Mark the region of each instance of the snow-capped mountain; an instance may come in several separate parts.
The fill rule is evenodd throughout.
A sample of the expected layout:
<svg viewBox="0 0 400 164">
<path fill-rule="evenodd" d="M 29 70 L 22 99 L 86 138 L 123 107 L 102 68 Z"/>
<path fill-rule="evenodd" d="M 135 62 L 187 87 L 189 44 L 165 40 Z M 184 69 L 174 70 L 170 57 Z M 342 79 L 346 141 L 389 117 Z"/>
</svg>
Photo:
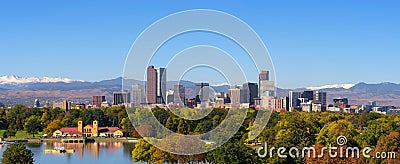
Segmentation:
<svg viewBox="0 0 400 164">
<path fill-rule="evenodd" d="M 39 78 L 33 77 L 26 78 L 13 75 L 11 76 L 0 76 L 0 84 L 6 84 L 15 85 L 31 83 L 51 83 L 62 82 L 66 83 L 77 82 L 84 82 L 81 80 L 73 80 L 66 78 L 61 78 L 43 77 Z"/>
<path fill-rule="evenodd" d="M 211 86 L 215 87 L 226 86 L 230 86 L 230 84 L 228 83 L 223 83 L 219 84 L 211 84 Z"/>
<path fill-rule="evenodd" d="M 335 84 L 331 85 L 327 85 L 316 87 L 308 87 L 305 89 L 314 90 L 330 89 L 336 88 L 340 88 L 349 89 L 355 86 L 357 84 Z"/>
</svg>

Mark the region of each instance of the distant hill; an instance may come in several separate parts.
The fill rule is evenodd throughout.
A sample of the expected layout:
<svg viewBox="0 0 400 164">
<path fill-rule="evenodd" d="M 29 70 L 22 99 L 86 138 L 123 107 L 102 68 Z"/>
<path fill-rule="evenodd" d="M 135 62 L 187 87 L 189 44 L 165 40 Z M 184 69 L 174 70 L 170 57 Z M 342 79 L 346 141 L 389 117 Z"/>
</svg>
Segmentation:
<svg viewBox="0 0 400 164">
<path fill-rule="evenodd" d="M 378 105 L 389 105 L 400 106 L 400 84 L 390 83 L 369 84 L 361 82 L 347 89 L 345 88 L 340 88 L 336 87 L 332 88 L 324 88 L 319 90 L 322 91 L 327 92 L 327 100 L 331 103 L 334 98 L 344 97 L 349 99 L 350 103 L 359 105 L 366 104 L 370 101 L 376 101 Z M 277 96 L 284 96 L 288 95 L 289 89 L 278 89 Z M 292 89 L 295 91 L 303 91 L 308 89 L 302 88 L 298 89 Z M 337 86 L 336 84 L 331 86 Z"/>
<path fill-rule="evenodd" d="M 45 100 L 54 101 L 58 101 L 65 98 L 71 99 L 81 102 L 90 103 L 92 95 L 105 95 L 111 103 L 113 92 L 122 90 L 121 86 L 123 81 L 121 77 L 97 82 L 76 81 L 63 78 L 23 78 L 15 76 L 2 76 L 0 79 L 0 101 L 7 105 L 21 104 L 32 105 L 35 98 L 39 98 L 44 105 Z M 356 84 L 336 84 L 317 87 L 309 87 L 293 89 L 285 89 L 277 88 L 276 92 L 278 97 L 287 96 L 290 90 L 298 91 L 313 90 L 327 91 L 329 103 L 333 98 L 342 97 L 348 97 L 351 104 L 365 104 L 369 101 L 377 101 L 378 105 L 391 105 L 400 106 L 400 84 L 390 83 L 369 84 L 365 83 L 360 83 Z M 195 93 L 195 84 L 194 82 L 182 80 L 180 83 L 186 87 L 186 93 L 187 97 L 194 97 Z M 217 92 L 226 92 L 231 87 L 223 84 L 221 85 L 212 85 L 211 88 Z M 146 84 L 142 81 L 136 80 L 125 80 L 124 82 L 126 86 L 131 86 L 135 84 Z M 173 89 L 173 85 L 179 83 L 175 81 L 167 81 L 167 89 Z"/>
</svg>

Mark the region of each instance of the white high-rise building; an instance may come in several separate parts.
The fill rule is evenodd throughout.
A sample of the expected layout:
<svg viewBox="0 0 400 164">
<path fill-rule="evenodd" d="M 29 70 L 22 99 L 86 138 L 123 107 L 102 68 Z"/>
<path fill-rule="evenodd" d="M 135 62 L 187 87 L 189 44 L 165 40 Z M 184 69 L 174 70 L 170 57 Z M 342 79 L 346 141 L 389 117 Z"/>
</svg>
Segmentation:
<svg viewBox="0 0 400 164">
<path fill-rule="evenodd" d="M 146 99 L 144 86 L 139 84 L 135 85 L 133 85 L 132 88 L 132 100 L 131 100 L 134 106 L 140 106 L 142 104 L 146 103 Z"/>
<path fill-rule="evenodd" d="M 158 104 L 165 104 L 166 98 L 166 69 L 164 68 L 156 68 L 156 102 Z"/>
<path fill-rule="evenodd" d="M 274 81 L 270 81 L 269 75 L 269 71 L 261 70 L 259 74 L 259 98 L 262 98 L 264 96 L 270 96 L 275 97 L 275 86 Z"/>
<path fill-rule="evenodd" d="M 166 98 L 166 104 L 174 103 L 174 90 L 168 90 L 166 94 L 167 95 Z"/>
<path fill-rule="evenodd" d="M 260 97 L 265 96 L 270 96 L 275 97 L 275 88 L 274 81 L 264 80 L 260 80 L 259 83 L 260 83 L 259 87 L 260 93 L 259 92 Z"/>
<path fill-rule="evenodd" d="M 238 88 L 232 88 L 228 90 L 228 95 L 230 99 L 231 105 L 232 106 L 239 106 L 241 101 L 240 100 L 241 95 L 240 93 L 240 89 Z"/>
</svg>

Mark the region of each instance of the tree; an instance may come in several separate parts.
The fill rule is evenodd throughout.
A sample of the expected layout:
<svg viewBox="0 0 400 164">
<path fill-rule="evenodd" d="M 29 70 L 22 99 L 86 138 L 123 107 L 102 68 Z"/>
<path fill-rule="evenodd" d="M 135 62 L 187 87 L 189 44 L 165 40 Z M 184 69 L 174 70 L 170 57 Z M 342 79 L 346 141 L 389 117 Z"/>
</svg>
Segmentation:
<svg viewBox="0 0 400 164">
<path fill-rule="evenodd" d="M 34 135 L 43 130 L 43 127 L 41 123 L 41 117 L 37 116 L 31 116 L 27 119 L 26 120 L 25 125 L 25 129 L 26 129 L 28 133 L 32 134 L 33 138 L 34 137 L 36 136 Z"/>
<path fill-rule="evenodd" d="M 388 135 L 382 135 L 379 139 L 373 153 L 371 153 L 371 155 L 384 152 L 386 153 L 385 156 L 387 157 L 390 155 L 387 153 L 391 152 L 395 153 L 395 155 L 386 159 L 377 158 L 373 158 L 372 157 L 371 162 L 376 163 L 400 163 L 400 158 L 399 160 L 398 156 L 400 152 L 399 148 L 400 144 L 400 133 L 398 132 L 392 132 Z"/>
<path fill-rule="evenodd" d="M 22 130 L 24 125 L 23 123 L 25 119 L 25 118 L 29 116 L 27 111 L 30 110 L 25 107 L 26 106 L 20 105 L 16 105 L 12 107 L 9 109 L 6 115 L 6 119 L 8 123 L 8 129 L 21 130 Z"/>
<path fill-rule="evenodd" d="M 184 134 L 185 134 L 185 135 L 189 133 L 189 129 L 187 123 L 185 123 L 185 120 L 181 118 L 179 119 L 179 123 L 177 127 L 177 133 Z"/>
<path fill-rule="evenodd" d="M 6 132 L 4 132 L 3 136 L 5 133 L 7 137 L 11 137 L 16 135 L 16 131 L 8 129 Z M 6 138 L 6 137 L 5 136 L 5 138 Z"/>
<path fill-rule="evenodd" d="M 386 118 L 377 118 L 379 119 L 369 121 L 368 124 L 368 130 L 359 136 L 359 142 L 364 146 L 373 145 L 373 146 L 377 145 L 377 143 L 379 139 L 381 136 L 389 134 L 393 129 L 392 122 Z"/>
<path fill-rule="evenodd" d="M 175 155 L 168 152 L 163 151 L 153 146 L 152 148 L 151 146 L 151 150 L 153 153 L 151 157 L 151 161 L 157 163 L 167 163 L 165 162 L 169 163 L 176 162 L 175 159 L 174 161 Z"/>
<path fill-rule="evenodd" d="M 8 137 L 6 132 L 3 132 L 2 137 L 3 138 L 7 138 Z"/>
<path fill-rule="evenodd" d="M 169 112 L 164 109 L 160 108 L 155 108 L 151 110 L 153 111 L 152 112 L 159 122 L 164 125 L 166 124 L 167 120 L 170 116 Z"/>
<path fill-rule="evenodd" d="M 177 128 L 179 124 L 179 118 L 178 118 L 171 116 L 167 119 L 165 127 L 170 130 L 174 132 L 176 132 L 178 129 Z"/>
<path fill-rule="evenodd" d="M 7 120 L 3 118 L 0 118 L 0 129 L 7 129 Z"/>
<path fill-rule="evenodd" d="M 331 144 L 335 145 L 337 141 L 336 140 L 338 136 L 346 136 L 349 141 L 348 145 L 351 146 L 357 146 L 359 145 L 355 145 L 355 142 L 352 138 L 359 134 L 357 133 L 355 128 L 352 124 L 352 123 L 346 120 L 339 120 L 334 122 L 333 122 L 328 125 L 327 128 L 323 128 L 320 132 L 317 138 L 317 143 L 320 144 L 327 146 L 327 145 Z"/>
<path fill-rule="evenodd" d="M 245 146 L 244 141 L 245 140 L 240 140 L 241 136 L 237 134 L 235 136 L 223 145 L 207 153 L 207 161 L 211 162 L 212 163 L 230 163 L 234 164 L 247 163 L 257 163 L 259 162 L 256 156 L 254 154 L 253 156 L 254 150 Z"/>
<path fill-rule="evenodd" d="M 134 128 L 128 117 L 124 118 L 123 118 L 121 122 L 121 126 L 122 128 L 125 132 L 127 136 L 133 136 Z"/>
<path fill-rule="evenodd" d="M 147 142 L 143 139 L 139 139 L 137 143 L 136 142 L 135 147 L 132 151 L 132 157 L 133 161 L 138 162 L 136 161 L 143 162 L 149 162 L 151 161 L 151 157 L 153 153 L 153 151 L 151 149 L 152 145 Z"/>
<path fill-rule="evenodd" d="M 52 120 L 54 121 L 50 122 L 44 130 L 45 134 L 52 135 L 54 131 L 55 131 L 63 127 L 64 126 L 60 120 Z"/>
<path fill-rule="evenodd" d="M 34 155 L 31 150 L 27 149 L 25 145 L 21 144 L 13 144 L 4 151 L 2 160 L 2 164 L 15 164 L 20 163 L 29 164 L 33 164 L 34 161 L 33 156 Z"/>
</svg>

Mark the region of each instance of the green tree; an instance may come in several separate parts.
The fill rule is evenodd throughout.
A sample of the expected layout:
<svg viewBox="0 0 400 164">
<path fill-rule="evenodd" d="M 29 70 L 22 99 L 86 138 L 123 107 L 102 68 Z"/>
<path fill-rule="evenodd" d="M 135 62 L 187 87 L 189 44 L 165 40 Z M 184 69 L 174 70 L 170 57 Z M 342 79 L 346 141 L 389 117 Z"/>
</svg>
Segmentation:
<svg viewBox="0 0 400 164">
<path fill-rule="evenodd" d="M 50 122 L 44 130 L 45 134 L 47 134 L 51 136 L 53 133 L 55 131 L 63 127 L 64 126 L 60 120 L 52 120 L 54 121 Z"/>
<path fill-rule="evenodd" d="M 128 117 L 124 118 L 123 118 L 121 122 L 121 126 L 122 128 L 125 132 L 127 136 L 133 136 L 134 128 Z"/>
<path fill-rule="evenodd" d="M 147 142 L 143 139 L 139 139 L 137 143 L 136 142 L 135 147 L 132 151 L 132 157 L 133 161 L 138 162 L 136 161 L 143 162 L 150 162 L 151 160 L 152 154 L 153 156 L 153 151 L 151 149 L 152 145 Z"/>
<path fill-rule="evenodd" d="M 8 129 L 6 132 L 3 133 L 6 134 L 7 137 L 12 137 L 16 135 L 16 131 Z"/>
<path fill-rule="evenodd" d="M 165 127 L 169 129 L 174 132 L 175 132 L 178 130 L 177 126 L 178 128 L 179 122 L 179 118 L 173 117 L 175 116 L 171 116 L 167 119 Z"/>
<path fill-rule="evenodd" d="M 235 136 L 223 145 L 207 153 L 207 161 L 213 163 L 228 163 L 232 164 L 251 163 L 258 163 L 258 161 L 257 157 L 252 153 L 256 152 L 252 149 L 245 146 L 244 142 L 245 141 L 241 139 L 241 135 L 237 134 Z"/>
<path fill-rule="evenodd" d="M 8 125 L 7 124 L 7 120 L 3 118 L 0 118 L 0 129 L 6 129 Z"/>
<path fill-rule="evenodd" d="M 317 144 L 321 144 L 326 146 L 330 144 L 335 145 L 337 141 L 337 137 L 340 136 L 345 136 L 349 141 L 348 145 L 351 146 L 358 146 L 354 144 L 356 142 L 352 139 L 358 134 L 355 128 L 352 123 L 346 120 L 339 120 L 329 124 L 327 127 L 322 129 L 318 135 L 317 140 Z"/>
<path fill-rule="evenodd" d="M 189 132 L 189 128 L 185 120 L 181 118 L 180 117 L 179 122 L 177 129 L 177 133 L 184 134 L 188 134 Z"/>
<path fill-rule="evenodd" d="M 27 149 L 25 145 L 21 144 L 13 144 L 4 151 L 2 160 L 2 164 L 33 164 L 34 160 L 33 158 L 33 154 L 31 150 Z"/>
<path fill-rule="evenodd" d="M 6 132 L 3 132 L 2 137 L 3 138 L 8 138 L 8 136 Z"/>
<path fill-rule="evenodd" d="M 163 125 L 165 125 L 167 121 L 167 120 L 170 116 L 169 112 L 164 109 L 160 108 L 156 108 L 152 109 L 152 112 L 159 122 Z"/>
<path fill-rule="evenodd" d="M 386 118 L 380 118 L 378 119 L 369 121 L 368 124 L 368 130 L 359 136 L 359 141 L 361 145 L 366 146 L 370 145 L 374 146 L 378 144 L 377 143 L 379 139 L 379 137 L 390 133 L 393 129 L 392 122 Z"/>
<path fill-rule="evenodd" d="M 305 147 L 310 147 L 315 143 L 315 139 L 314 134 L 317 133 L 313 123 L 304 118 L 303 119 L 304 115 L 308 115 L 308 113 L 302 112 L 294 112 L 290 113 L 286 113 L 280 114 L 280 118 L 275 126 L 276 132 L 275 138 L 272 143 L 272 146 L 277 147 L 285 147 L 287 148 L 292 147 L 296 147 L 301 150 Z M 276 154 L 269 158 L 263 158 L 264 162 L 271 163 L 303 163 L 306 161 L 302 158 L 293 158 L 289 155 L 288 150 L 282 154 L 287 155 L 287 158 L 279 158 Z M 266 140 L 270 140 L 267 137 Z"/>
<path fill-rule="evenodd" d="M 21 130 L 24 128 L 24 124 L 23 124 L 25 120 L 29 115 L 28 116 L 28 111 L 29 109 L 22 105 L 15 105 L 9 109 L 6 115 L 6 119 L 8 123 L 8 129 Z"/>
<path fill-rule="evenodd" d="M 167 162 L 169 163 L 176 162 L 175 157 L 175 155 L 168 152 L 163 151 L 153 146 L 152 148 L 151 146 L 151 151 L 153 152 L 151 157 L 151 161 L 157 163 L 161 163 L 159 164 Z"/>
<path fill-rule="evenodd" d="M 30 117 L 26 119 L 25 125 L 25 129 L 26 129 L 28 133 L 32 134 L 33 138 L 34 137 L 36 136 L 34 135 L 43 130 L 43 127 L 41 123 L 41 117 L 39 116 L 30 116 Z"/>
</svg>

